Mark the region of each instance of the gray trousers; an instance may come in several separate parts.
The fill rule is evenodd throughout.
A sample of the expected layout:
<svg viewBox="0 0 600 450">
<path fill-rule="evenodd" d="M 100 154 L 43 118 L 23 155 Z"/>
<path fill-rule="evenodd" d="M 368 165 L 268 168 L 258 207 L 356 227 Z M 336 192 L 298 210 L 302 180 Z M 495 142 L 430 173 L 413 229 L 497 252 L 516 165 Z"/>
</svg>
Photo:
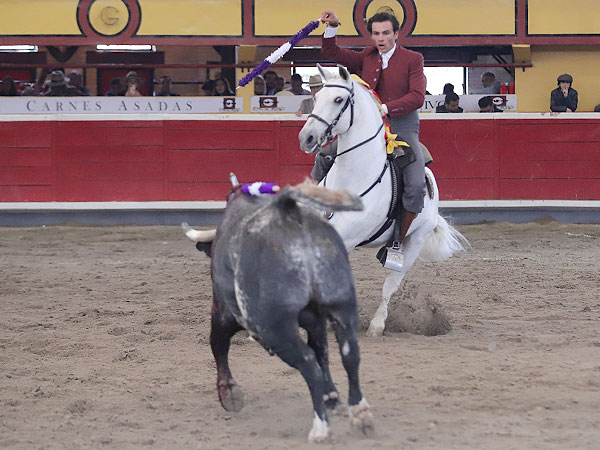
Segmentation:
<svg viewBox="0 0 600 450">
<path fill-rule="evenodd" d="M 388 118 L 387 121 L 390 125 L 392 132 L 398 135 L 398 139 L 407 142 L 415 152 L 416 160 L 412 163 L 406 166 L 403 170 L 404 191 L 402 197 L 403 208 L 410 212 L 418 213 L 423 209 L 425 190 L 424 156 L 419 141 L 419 116 L 417 110 L 406 115 L 395 118 Z"/>
</svg>

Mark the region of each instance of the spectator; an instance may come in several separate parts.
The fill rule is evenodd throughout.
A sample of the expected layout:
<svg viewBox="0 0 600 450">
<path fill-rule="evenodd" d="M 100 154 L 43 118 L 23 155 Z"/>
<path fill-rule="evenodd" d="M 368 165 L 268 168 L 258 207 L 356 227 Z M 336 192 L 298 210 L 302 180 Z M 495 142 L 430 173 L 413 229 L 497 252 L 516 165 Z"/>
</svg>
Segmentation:
<svg viewBox="0 0 600 450">
<path fill-rule="evenodd" d="M 138 76 L 138 75 L 135 71 L 131 71 L 125 76 L 126 89 L 125 96 L 132 97 L 140 97 L 143 95 L 139 91 L 139 86 L 143 85 L 144 79 Z"/>
<path fill-rule="evenodd" d="M 68 79 L 69 78 L 65 78 L 64 73 L 60 70 L 56 70 L 51 72 L 49 81 L 47 82 L 48 86 L 48 91 L 41 95 L 48 96 L 55 96 L 59 97 L 68 96 L 78 96 L 79 92 L 73 87 L 67 85 Z"/>
<path fill-rule="evenodd" d="M 595 112 L 600 112 L 600 104 L 599 104 L 595 106 L 594 111 Z"/>
<path fill-rule="evenodd" d="M 212 94 L 214 96 L 233 96 L 235 95 L 230 86 L 229 81 L 225 78 L 222 77 L 215 80 L 214 86 L 214 90 Z"/>
<path fill-rule="evenodd" d="M 443 88 L 443 89 L 442 95 L 447 95 L 453 93 L 454 93 L 454 85 L 450 83 L 446 83 Z"/>
<path fill-rule="evenodd" d="M 38 94 L 36 90 L 34 85 L 31 83 L 26 83 L 22 85 L 22 86 L 21 96 L 37 96 Z"/>
<path fill-rule="evenodd" d="M 302 77 L 298 74 L 296 73 L 292 75 L 291 80 L 291 88 L 287 89 L 287 91 L 288 91 L 295 95 L 309 95 L 312 93 L 302 87 L 303 83 Z"/>
<path fill-rule="evenodd" d="M 2 81 L 2 83 L 0 87 L 0 96 L 17 96 L 18 94 L 16 87 L 16 85 L 13 78 L 9 76 L 5 76 Z"/>
<path fill-rule="evenodd" d="M 103 95 L 108 96 L 123 96 L 124 94 L 124 89 L 122 81 L 122 79 L 117 77 L 118 78 L 113 78 L 110 83 L 110 90 Z"/>
<path fill-rule="evenodd" d="M 300 105 L 300 109 L 295 113 L 297 116 L 301 116 L 303 114 L 310 114 L 314 108 L 314 100 L 316 93 L 320 91 L 324 84 L 320 75 L 314 75 L 310 76 L 308 84 L 311 92 L 312 97 L 309 99 L 303 99 Z"/>
<path fill-rule="evenodd" d="M 69 74 L 69 85 L 77 90 L 79 96 L 91 96 L 91 91 L 87 87 L 83 86 L 81 74 L 75 71 L 71 71 Z"/>
<path fill-rule="evenodd" d="M 160 91 L 156 92 L 156 96 L 178 96 L 180 95 L 171 91 L 171 86 L 172 82 L 171 78 L 167 75 L 164 75 L 159 78 L 159 90 Z"/>
<path fill-rule="evenodd" d="M 478 104 L 480 109 L 480 113 L 486 113 L 503 112 L 501 109 L 497 108 L 493 101 L 492 97 L 488 96 L 486 96 L 479 99 Z"/>
<path fill-rule="evenodd" d="M 571 87 L 573 80 L 572 76 L 568 74 L 563 74 L 557 77 L 558 87 L 551 92 L 550 107 L 551 111 L 556 112 L 572 112 L 576 111 L 578 104 L 578 94 L 576 90 Z"/>
<path fill-rule="evenodd" d="M 278 76 L 276 82 L 276 93 L 278 93 L 284 91 L 284 89 L 286 82 L 284 77 L 280 76 Z"/>
<path fill-rule="evenodd" d="M 215 78 L 206 80 L 204 84 L 202 85 L 202 89 L 207 96 L 212 95 L 213 95 L 214 89 L 215 80 L 219 78 L 221 78 L 221 72 L 216 72 L 214 77 Z"/>
<path fill-rule="evenodd" d="M 277 92 L 276 87 L 277 89 L 277 81 L 278 77 L 275 71 L 271 70 L 270 70 L 265 73 L 264 77 L 266 85 L 266 95 L 275 95 Z"/>
<path fill-rule="evenodd" d="M 496 80 L 495 75 L 491 72 L 484 72 L 481 77 L 481 82 L 483 86 L 479 93 L 484 94 L 500 94 L 500 82 Z"/>
<path fill-rule="evenodd" d="M 455 93 L 451 93 L 446 95 L 444 105 L 439 105 L 436 109 L 436 113 L 462 113 L 463 109 L 459 105 L 459 96 Z"/>
<path fill-rule="evenodd" d="M 329 171 L 334 162 L 337 151 L 337 138 L 331 142 L 326 143 L 316 155 L 314 165 L 311 174 L 311 178 L 317 183 L 321 181 Z M 320 91 L 324 84 L 320 75 L 314 75 L 309 77 L 309 87 L 311 91 L 312 98 L 302 100 L 300 108 L 295 114 L 300 117 L 303 114 L 310 114 L 314 108 L 314 98 L 316 93 Z"/>
<path fill-rule="evenodd" d="M 254 95 L 257 96 L 262 96 L 266 95 L 266 89 L 265 80 L 262 75 L 257 75 L 254 80 Z"/>
</svg>

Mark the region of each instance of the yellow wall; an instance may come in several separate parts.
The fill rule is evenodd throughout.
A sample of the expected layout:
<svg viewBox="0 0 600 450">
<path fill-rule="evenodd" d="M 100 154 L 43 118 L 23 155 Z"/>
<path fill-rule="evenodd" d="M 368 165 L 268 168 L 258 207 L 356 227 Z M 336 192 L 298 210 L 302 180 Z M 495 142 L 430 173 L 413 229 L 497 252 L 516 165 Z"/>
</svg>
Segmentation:
<svg viewBox="0 0 600 450">
<path fill-rule="evenodd" d="M 508 35 L 515 34 L 515 0 L 414 0 L 417 8 L 417 22 L 412 35 Z"/>
<path fill-rule="evenodd" d="M 548 34 L 552 35 L 567 34 L 600 34 L 600 2 L 597 0 L 528 0 L 528 30 L 530 34 Z"/>
<path fill-rule="evenodd" d="M 69 35 L 80 35 L 81 33 L 77 24 L 76 16 L 78 0 L 63 0 L 59 1 L 37 0 L 0 0 L 0 34 L 5 36 L 14 35 L 52 35 L 56 34 Z"/>
<path fill-rule="evenodd" d="M 549 111 L 550 105 L 550 91 L 557 87 L 556 77 L 563 73 L 569 73 L 574 77 L 573 88 L 578 91 L 579 101 L 578 112 L 593 111 L 594 106 L 600 103 L 600 57 L 599 59 L 600 46 L 550 46 L 546 47 L 531 47 L 533 68 L 526 68 L 524 72 L 520 69 L 515 69 L 515 87 L 518 98 L 518 112 L 530 112 Z"/>
</svg>

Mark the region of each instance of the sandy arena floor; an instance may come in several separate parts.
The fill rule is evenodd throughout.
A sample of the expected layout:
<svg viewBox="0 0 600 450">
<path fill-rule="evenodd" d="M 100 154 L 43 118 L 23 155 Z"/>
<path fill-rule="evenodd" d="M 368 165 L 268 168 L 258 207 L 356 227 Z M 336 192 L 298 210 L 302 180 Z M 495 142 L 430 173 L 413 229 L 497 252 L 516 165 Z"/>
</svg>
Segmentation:
<svg viewBox="0 0 600 450">
<path fill-rule="evenodd" d="M 211 296 L 209 261 L 176 227 L 52 227 L 44 228 L 0 228 L 0 449 L 315 449 L 305 441 L 312 423 L 310 397 L 301 375 L 242 336 L 236 337 L 231 354 L 232 370 L 246 393 L 246 407 L 238 414 L 227 413 L 218 402 L 215 390 L 215 367 L 208 343 Z M 393 332 L 380 339 L 361 336 L 361 384 L 376 419 L 376 437 L 362 440 L 350 435 L 346 416 L 331 417 L 333 437 L 319 449 L 598 449 L 600 436 L 600 225 L 569 225 L 548 222 L 523 225 L 496 223 L 459 227 L 474 248 L 440 264 L 418 263 L 409 273 L 403 289 L 432 297 L 445 308 L 454 329 L 436 338 Z M 370 314 L 378 304 L 384 272 L 374 258 L 374 250 L 358 250 L 351 255 L 361 310 Z M 334 341 L 330 341 L 332 372 L 345 399 L 347 385 Z"/>
</svg>

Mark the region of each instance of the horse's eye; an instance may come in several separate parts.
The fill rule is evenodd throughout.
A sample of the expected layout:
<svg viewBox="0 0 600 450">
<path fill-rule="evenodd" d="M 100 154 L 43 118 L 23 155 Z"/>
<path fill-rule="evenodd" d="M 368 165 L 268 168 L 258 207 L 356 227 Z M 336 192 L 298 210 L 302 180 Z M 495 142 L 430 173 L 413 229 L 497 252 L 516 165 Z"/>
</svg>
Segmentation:
<svg viewBox="0 0 600 450">
<path fill-rule="evenodd" d="M 334 101 L 336 102 L 334 103 L 341 104 L 343 102 L 343 98 L 341 97 L 337 97 Z"/>
</svg>

